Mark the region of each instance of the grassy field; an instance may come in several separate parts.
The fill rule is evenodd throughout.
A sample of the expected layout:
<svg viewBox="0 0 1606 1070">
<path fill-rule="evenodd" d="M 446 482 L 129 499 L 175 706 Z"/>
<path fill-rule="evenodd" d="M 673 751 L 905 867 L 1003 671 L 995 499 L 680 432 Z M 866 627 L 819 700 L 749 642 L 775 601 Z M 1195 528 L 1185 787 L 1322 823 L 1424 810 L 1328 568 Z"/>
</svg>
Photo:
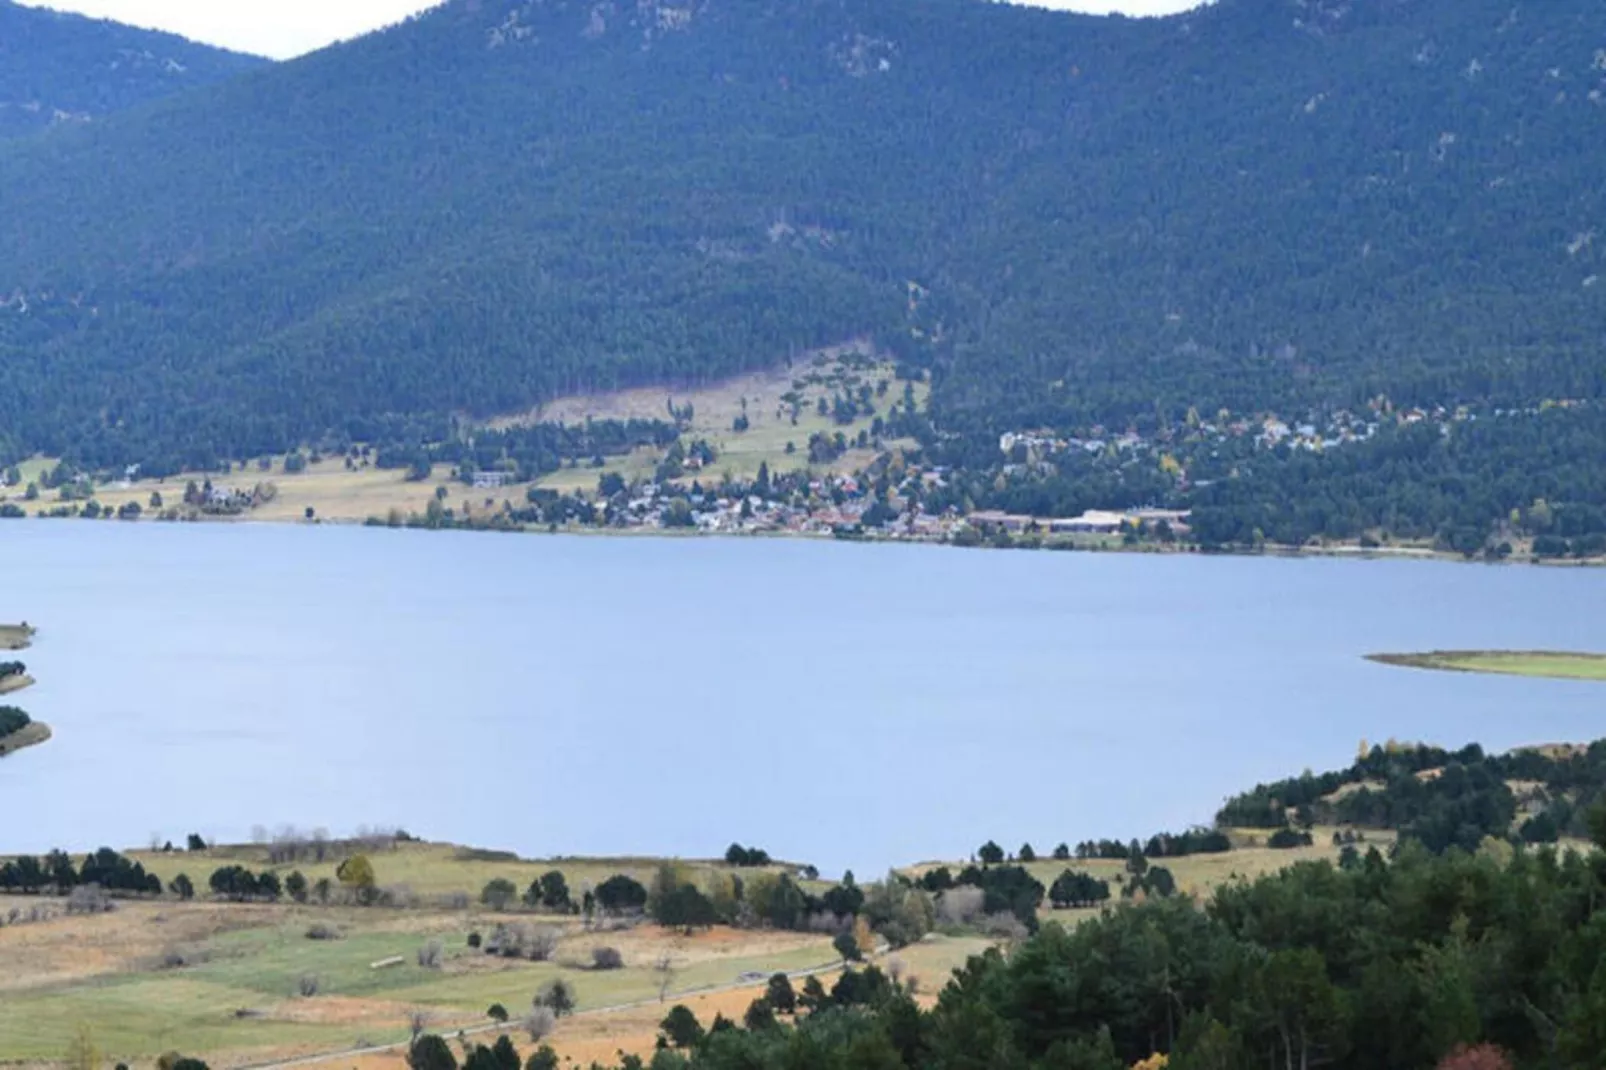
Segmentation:
<svg viewBox="0 0 1606 1070">
<path fill-rule="evenodd" d="M 1606 681 L 1606 655 L 1583 653 L 1532 651 L 1441 651 L 1419 654 L 1372 654 L 1369 659 L 1387 665 L 1444 671 L 1467 672 L 1560 679 Z"/>
<path fill-rule="evenodd" d="M 1179 892 L 1198 898 L 1206 897 L 1218 886 L 1238 878 L 1253 880 L 1304 861 L 1336 861 L 1342 848 L 1332 844 L 1333 828 L 1312 829 L 1313 845 L 1283 850 L 1264 847 L 1265 832 L 1257 830 L 1233 830 L 1229 832 L 1235 848 L 1230 852 L 1151 860 L 1151 864 L 1168 868 L 1175 878 Z M 1100 859 L 1059 861 L 1042 858 L 1025 866 L 1046 888 L 1067 869 L 1087 873 L 1111 883 L 1112 895 L 1119 896 L 1118 883 L 1125 879 L 1125 861 Z M 1040 918 L 1070 923 L 1094 911 L 1055 911 L 1045 901 Z M 1367 832 L 1367 844 L 1358 845 L 1363 852 L 1369 844 L 1385 850 L 1394 839 L 1393 832 Z M 956 873 L 969 862 L 926 862 L 905 871 L 916 876 L 944 864 Z"/>
<path fill-rule="evenodd" d="M 406 1036 L 411 1015 L 422 1012 L 438 1030 L 487 1025 L 486 1007 L 501 1002 L 517 1019 L 540 988 L 560 976 L 574 987 L 580 1011 L 598 1011 L 658 998 L 667 961 L 671 995 L 737 987 L 744 975 L 809 970 L 835 961 L 827 936 L 718 930 L 689 936 L 648 926 L 605 932 L 587 931 L 580 918 L 515 910 L 499 914 L 477 904 L 479 890 L 492 878 L 508 879 L 521 889 L 552 868 L 563 871 L 574 895 L 620 872 L 647 882 L 660 863 L 638 858 L 531 861 L 496 852 L 409 842 L 369 852 L 379 883 L 410 909 L 188 902 L 132 902 L 105 916 L 69 917 L 58 903 L 29 898 L 0 898 L 0 942 L 0 1063 L 58 1062 L 82 1025 L 109 1061 L 144 1061 L 173 1047 L 204 1054 L 218 1068 L 396 1042 Z M 228 864 L 332 878 L 342 851 L 332 851 L 326 862 L 270 866 L 266 846 L 242 846 L 195 852 L 132 852 L 165 882 L 183 872 L 203 889 L 212 871 Z M 469 946 L 469 933 L 489 935 L 498 923 L 554 928 L 562 936 L 551 962 L 492 957 Z M 624 969 L 593 970 L 593 949 L 604 944 L 622 952 Z M 683 863 L 695 878 L 706 881 L 727 869 L 720 862 Z M 443 950 L 438 967 L 422 966 L 418 952 L 434 942 Z M 309 939 L 314 924 L 336 930 L 339 939 Z M 300 995 L 305 977 L 317 978 L 316 995 Z M 49 916 L 29 920 L 37 906 Z"/>
<path fill-rule="evenodd" d="M 661 862 L 657 859 L 629 858 L 524 860 L 508 853 L 443 844 L 404 842 L 391 848 L 369 852 L 379 886 L 405 890 L 424 900 L 465 893 L 475 899 L 490 880 L 503 877 L 522 890 L 541 875 L 556 869 L 563 873 L 574 897 L 619 873 L 648 884 Z M 272 869 L 282 877 L 298 869 L 311 883 L 325 877 L 333 881 L 344 853 L 332 850 L 324 862 L 301 861 L 271 865 L 269 847 L 259 845 L 218 847 L 201 853 L 136 851 L 129 854 L 166 883 L 183 871 L 200 885 L 215 868 L 236 863 L 257 871 Z M 699 877 L 726 870 L 722 862 L 690 861 L 685 864 Z M 778 873 L 787 867 L 771 867 Z"/>
<path fill-rule="evenodd" d="M 310 1056 L 356 1070 L 405 1070 L 398 1051 L 344 1054 L 404 1041 L 415 1013 L 441 1033 L 491 1028 L 485 1009 L 499 1002 L 518 1020 L 541 987 L 560 977 L 574 987 L 580 1014 L 563 1022 L 551 1039 L 561 1055 L 583 1066 L 622 1051 L 648 1055 L 667 1004 L 687 1001 L 706 1023 L 718 1012 L 735 1019 L 760 992 L 754 977 L 835 969 L 829 938 L 817 934 L 719 929 L 690 936 L 646 925 L 606 932 L 588 931 L 576 917 L 491 910 L 477 904 L 478 889 L 495 877 L 522 887 L 549 869 L 560 869 L 575 892 L 622 872 L 646 881 L 659 863 L 640 858 L 535 861 L 447 845 L 406 842 L 370 853 L 379 883 L 415 906 L 408 909 L 160 901 L 129 902 L 110 914 L 67 917 L 59 903 L 20 897 L 0 899 L 0 964 L 0 1064 L 59 1063 L 79 1030 L 87 1028 L 105 1062 L 147 1063 L 165 1050 L 184 1049 L 222 1070 Z M 1199 895 L 1235 876 L 1254 877 L 1300 860 L 1335 857 L 1330 830 L 1319 830 L 1316 847 L 1275 852 L 1238 833 L 1233 853 L 1167 861 L 1184 892 Z M 166 882 L 182 871 L 203 888 L 212 870 L 229 863 L 286 873 L 297 867 L 313 880 L 333 875 L 338 851 L 323 863 L 269 866 L 266 846 L 241 846 L 194 852 L 134 852 L 134 856 Z M 894 954 L 900 973 L 919 978 L 922 998 L 934 998 L 953 969 L 990 946 L 983 937 L 937 935 Z M 553 927 L 562 934 L 552 959 L 541 963 L 495 957 L 470 947 L 469 934 L 489 935 L 498 922 Z M 1046 885 L 1068 866 L 1118 880 L 1122 862 L 1042 862 L 1028 867 Z M 613 972 L 590 968 L 598 945 L 619 949 L 625 966 Z M 722 873 L 722 863 L 687 863 L 703 881 Z M 1044 915 L 1072 925 L 1091 913 L 1045 911 Z M 442 951 L 437 965 L 423 965 L 418 952 L 435 943 Z M 315 924 L 336 931 L 338 939 L 311 939 Z M 302 995 L 305 978 L 316 978 L 316 994 Z M 510 1033 L 527 1050 L 528 1038 Z"/>
<path fill-rule="evenodd" d="M 864 417 L 844 426 L 818 413 L 818 402 L 870 387 L 877 411 L 883 414 L 902 396 L 903 385 L 895 380 L 892 365 L 874 359 L 864 347 L 849 345 L 830 350 L 790 367 L 752 374 L 689 390 L 648 388 L 561 399 L 540 408 L 523 419 L 575 423 L 590 417 L 598 419 L 664 419 L 671 397 L 677 406 L 692 405 L 695 417 L 682 437 L 687 443 L 704 438 L 719 455 L 712 467 L 694 475 L 706 484 L 719 482 L 723 476 L 750 480 L 765 463 L 773 473 L 807 467 L 807 447 L 812 433 L 842 434 L 851 441 L 871 429 L 874 417 Z M 567 469 L 542 479 L 542 485 L 552 489 L 593 491 L 603 471 L 614 471 L 633 479 L 650 475 L 661 456 L 661 450 L 640 450 L 628 457 L 611 460 L 606 469 Z M 852 472 L 874 460 L 874 451 L 851 449 L 831 465 L 817 466 L 816 471 Z M 917 407 L 926 406 L 930 385 L 917 383 L 913 386 Z M 750 426 L 743 432 L 735 432 L 736 419 L 745 415 Z M 795 424 L 790 413 L 792 400 L 800 407 Z"/>
</svg>

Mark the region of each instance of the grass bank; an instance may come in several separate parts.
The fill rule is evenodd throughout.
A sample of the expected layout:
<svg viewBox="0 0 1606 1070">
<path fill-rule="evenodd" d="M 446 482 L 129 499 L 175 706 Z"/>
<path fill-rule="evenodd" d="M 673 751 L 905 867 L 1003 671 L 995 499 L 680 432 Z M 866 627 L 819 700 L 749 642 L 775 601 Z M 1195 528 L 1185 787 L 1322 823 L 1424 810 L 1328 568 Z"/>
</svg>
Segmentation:
<svg viewBox="0 0 1606 1070">
<path fill-rule="evenodd" d="M 1493 674 L 1558 679 L 1606 681 L 1606 655 L 1573 652 L 1537 651 L 1441 651 L 1412 654 L 1370 654 L 1368 659 L 1384 665 L 1431 670 Z"/>
<path fill-rule="evenodd" d="M 52 732 L 48 725 L 34 721 L 19 731 L 0 738 L 0 758 L 6 757 L 28 747 L 44 743 L 51 738 Z"/>
<path fill-rule="evenodd" d="M 32 645 L 32 640 L 35 634 L 35 629 L 25 623 L 17 625 L 0 625 L 0 651 L 16 651 L 26 649 Z"/>
<path fill-rule="evenodd" d="M 8 676 L 0 680 L 0 696 L 20 691 L 35 684 L 34 678 L 24 673 L 19 675 Z"/>
</svg>

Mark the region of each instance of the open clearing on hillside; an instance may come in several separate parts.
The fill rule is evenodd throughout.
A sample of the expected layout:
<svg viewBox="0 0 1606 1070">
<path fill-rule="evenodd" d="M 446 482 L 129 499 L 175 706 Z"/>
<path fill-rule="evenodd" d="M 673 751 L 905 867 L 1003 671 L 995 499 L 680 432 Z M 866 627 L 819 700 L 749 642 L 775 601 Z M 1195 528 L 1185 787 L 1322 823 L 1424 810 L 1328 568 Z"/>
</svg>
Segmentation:
<svg viewBox="0 0 1606 1070">
<path fill-rule="evenodd" d="M 1440 651 L 1418 654 L 1377 654 L 1369 656 L 1369 660 L 1388 665 L 1432 670 L 1521 676 L 1558 679 L 1606 681 L 1606 655 L 1585 653 L 1540 651 Z"/>
<path fill-rule="evenodd" d="M 682 433 L 682 442 L 707 441 L 718 454 L 714 464 L 696 475 L 706 486 L 724 477 L 753 479 L 763 464 L 776 473 L 809 467 L 818 472 L 852 472 L 872 463 L 877 453 L 872 449 L 850 449 L 830 465 L 808 465 L 808 444 L 812 434 L 843 435 L 851 444 L 873 428 L 875 416 L 866 414 L 843 424 L 819 411 L 822 400 L 829 407 L 838 396 L 857 397 L 867 389 L 878 413 L 885 414 L 908 386 L 917 408 L 924 411 L 929 397 L 928 383 L 899 383 L 892 364 L 879 358 L 867 343 L 852 343 L 814 353 L 790 365 L 688 389 L 650 387 L 558 399 L 515 421 L 500 421 L 495 427 L 522 422 L 583 423 L 587 418 L 667 420 L 671 402 L 678 408 L 692 407 L 693 417 Z M 628 478 L 649 478 L 662 453 L 650 448 L 610 460 L 604 469 L 575 468 L 553 473 L 539 483 L 545 488 L 563 491 L 594 491 L 602 472 L 616 472 Z M 748 420 L 746 431 L 735 431 L 739 417 Z"/>
</svg>

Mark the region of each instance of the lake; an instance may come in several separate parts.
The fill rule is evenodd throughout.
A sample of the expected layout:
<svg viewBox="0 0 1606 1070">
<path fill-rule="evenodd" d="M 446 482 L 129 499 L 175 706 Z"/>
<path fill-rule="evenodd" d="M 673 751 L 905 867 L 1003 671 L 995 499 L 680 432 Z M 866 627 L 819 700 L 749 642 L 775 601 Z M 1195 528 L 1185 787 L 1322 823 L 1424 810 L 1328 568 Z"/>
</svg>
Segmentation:
<svg viewBox="0 0 1606 1070">
<path fill-rule="evenodd" d="M 402 826 L 416 835 L 542 855 L 643 853 L 713 856 L 735 839 L 831 872 L 964 856 L 991 836 L 1010 849 L 1104 836 L 1132 837 L 1210 820 L 1223 796 L 1268 778 L 1349 764 L 1362 738 L 1509 745 L 1606 736 L 1606 689 L 1586 683 L 1414 672 L 1364 662 L 1366 652 L 1499 647 L 1606 649 L 1606 572 L 1419 562 L 994 552 L 804 541 L 508 536 L 337 528 L 22 521 L 0 524 L 0 621 L 25 619 L 41 628 L 37 646 L 23 655 L 40 684 L 14 700 L 56 730 L 54 741 L 0 762 L 1 851 L 143 847 L 152 837 L 245 839 L 254 827 Z"/>
</svg>

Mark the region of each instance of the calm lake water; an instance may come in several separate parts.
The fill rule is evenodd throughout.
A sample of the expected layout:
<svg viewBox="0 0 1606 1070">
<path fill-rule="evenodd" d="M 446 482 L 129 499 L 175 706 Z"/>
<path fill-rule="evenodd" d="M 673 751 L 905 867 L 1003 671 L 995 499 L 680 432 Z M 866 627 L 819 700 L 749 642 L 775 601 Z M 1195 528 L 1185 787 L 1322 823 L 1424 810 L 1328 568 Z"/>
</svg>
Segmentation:
<svg viewBox="0 0 1606 1070">
<path fill-rule="evenodd" d="M 991 552 L 787 541 L 566 538 L 328 528 L 19 522 L 0 524 L 0 620 L 28 619 L 42 630 L 26 660 L 41 683 L 19 702 L 57 731 L 54 741 L 0 762 L 1 851 L 132 847 L 194 831 L 230 841 L 281 823 L 346 833 L 365 823 L 533 855 L 639 853 L 708 856 L 737 839 L 833 872 L 963 855 L 991 836 L 1010 847 L 1142 834 L 1209 820 L 1224 796 L 1266 778 L 1348 764 L 1361 738 L 1509 745 L 1606 736 L 1606 688 L 1589 684 L 1413 672 L 1364 662 L 1365 652 L 1496 647 L 1606 649 L 1606 572 L 1424 563 Z"/>
</svg>

